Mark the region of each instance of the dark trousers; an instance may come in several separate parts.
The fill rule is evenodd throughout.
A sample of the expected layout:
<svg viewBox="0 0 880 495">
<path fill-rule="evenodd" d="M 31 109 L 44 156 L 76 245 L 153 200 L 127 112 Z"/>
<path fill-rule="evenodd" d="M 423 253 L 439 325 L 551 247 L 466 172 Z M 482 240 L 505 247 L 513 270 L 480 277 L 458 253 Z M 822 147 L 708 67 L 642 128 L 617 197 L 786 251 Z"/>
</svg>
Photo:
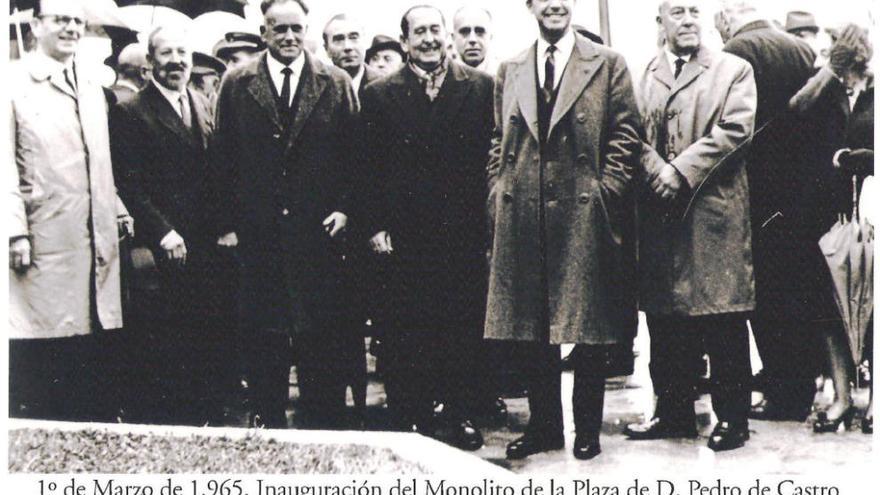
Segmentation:
<svg viewBox="0 0 880 495">
<path fill-rule="evenodd" d="M 264 329 L 253 330 L 242 335 L 240 341 L 240 348 L 244 357 L 244 369 L 248 380 L 247 405 L 251 415 L 259 416 L 264 426 L 272 428 L 287 428 L 286 408 L 289 399 L 290 353 L 290 339 L 287 332 Z"/>
<path fill-rule="evenodd" d="M 120 330 L 89 335 L 47 339 L 12 339 L 9 343 L 9 417 L 56 420 L 113 422 L 118 412 L 118 385 L 112 359 Z"/>
<path fill-rule="evenodd" d="M 329 429 L 342 427 L 347 424 L 348 410 L 346 402 L 346 390 L 351 384 L 354 397 L 365 393 L 365 352 L 364 340 L 359 330 L 350 325 L 346 325 L 342 328 L 329 329 L 325 332 L 315 332 L 296 336 L 293 340 L 293 345 L 298 357 L 296 368 L 299 393 L 299 409 L 305 420 L 303 426 Z M 358 384 L 351 379 L 357 375 L 363 376 L 364 381 Z M 359 386 L 364 388 L 363 392 L 358 391 Z"/>
<path fill-rule="evenodd" d="M 527 434 L 560 439 L 564 434 L 561 394 L 560 346 L 535 343 L 522 343 L 525 352 L 530 356 L 530 360 L 524 369 L 530 414 L 527 430 Z M 604 402 L 604 389 L 605 377 L 587 363 L 575 357 L 574 368 L 574 383 L 572 400 L 575 427 L 577 435 L 584 435 L 593 440 L 598 440 L 602 422 Z M 572 356 L 580 356 L 576 351 Z"/>
<path fill-rule="evenodd" d="M 713 409 L 719 421 L 726 421 L 738 425 L 746 425 L 750 406 L 750 390 L 749 383 L 751 375 L 748 335 L 745 314 L 729 314 L 693 317 L 649 315 L 647 319 L 651 343 L 650 373 L 657 402 L 654 416 L 690 428 L 696 422 L 693 402 L 700 370 L 700 359 L 704 348 L 709 355 L 712 381 L 711 393 Z"/>
<path fill-rule="evenodd" d="M 758 351 L 762 362 L 765 381 L 762 385 L 765 397 L 773 401 L 776 406 L 796 410 L 809 410 L 815 398 L 815 378 L 820 372 L 823 357 L 817 351 L 821 346 L 819 337 L 826 327 L 839 331 L 839 320 L 820 322 L 801 322 L 793 318 L 781 319 L 765 311 L 754 312 L 750 320 Z"/>
</svg>

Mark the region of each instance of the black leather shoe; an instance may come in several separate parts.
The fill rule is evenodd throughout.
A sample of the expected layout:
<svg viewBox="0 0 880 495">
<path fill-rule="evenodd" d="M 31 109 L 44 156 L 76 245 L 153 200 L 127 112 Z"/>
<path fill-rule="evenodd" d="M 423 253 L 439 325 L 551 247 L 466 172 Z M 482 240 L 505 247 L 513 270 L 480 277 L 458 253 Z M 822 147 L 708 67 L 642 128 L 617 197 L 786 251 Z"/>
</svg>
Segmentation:
<svg viewBox="0 0 880 495">
<path fill-rule="evenodd" d="M 731 423 L 726 421 L 717 423 L 708 441 L 708 447 L 714 451 L 724 451 L 731 450 L 742 447 L 750 437 L 747 426 L 735 426 Z"/>
<path fill-rule="evenodd" d="M 672 438 L 697 438 L 697 432 L 694 425 L 689 426 L 678 424 L 672 424 L 667 420 L 655 417 L 645 422 L 637 424 L 630 424 L 626 426 L 623 433 L 631 440 L 650 440 Z"/>
<path fill-rule="evenodd" d="M 791 406 L 785 407 L 780 406 L 777 402 L 769 400 L 765 398 L 751 407 L 749 414 L 750 419 L 770 421 L 793 421 L 802 422 L 806 420 L 810 413 L 810 406 L 800 408 Z"/>
<path fill-rule="evenodd" d="M 827 412 L 823 411 L 818 414 L 816 419 L 813 424 L 813 431 L 816 433 L 834 433 L 838 431 L 841 424 L 843 424 L 845 431 L 850 429 L 855 413 L 855 407 L 851 405 L 839 417 L 832 419 L 828 418 Z"/>
<path fill-rule="evenodd" d="M 458 422 L 451 422 L 437 425 L 431 431 L 427 432 L 429 436 L 435 439 L 454 447 L 467 451 L 474 451 L 480 449 L 483 445 L 483 438 L 479 430 L 468 420 Z"/>
<path fill-rule="evenodd" d="M 551 438 L 530 434 L 526 434 L 507 444 L 506 453 L 507 459 L 512 460 L 523 459 L 531 455 L 552 450 L 558 450 L 564 448 L 564 437 L 555 438 Z"/>
<path fill-rule="evenodd" d="M 581 460 L 589 460 L 594 458 L 601 453 L 601 448 L 598 440 L 589 440 L 584 436 L 576 436 L 573 449 L 574 458 Z"/>
</svg>

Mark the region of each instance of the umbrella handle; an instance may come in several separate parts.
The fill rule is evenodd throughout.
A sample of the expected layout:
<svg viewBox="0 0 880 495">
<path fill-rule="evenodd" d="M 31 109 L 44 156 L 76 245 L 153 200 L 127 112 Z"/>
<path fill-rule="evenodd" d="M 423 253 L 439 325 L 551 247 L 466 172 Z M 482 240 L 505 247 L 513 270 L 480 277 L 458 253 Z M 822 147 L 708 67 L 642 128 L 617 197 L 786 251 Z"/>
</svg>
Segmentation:
<svg viewBox="0 0 880 495">
<path fill-rule="evenodd" d="M 857 223 L 859 220 L 859 200 L 858 195 L 857 180 L 857 175 L 854 174 L 852 177 L 853 203 L 853 210 L 852 214 L 853 222 Z"/>
</svg>

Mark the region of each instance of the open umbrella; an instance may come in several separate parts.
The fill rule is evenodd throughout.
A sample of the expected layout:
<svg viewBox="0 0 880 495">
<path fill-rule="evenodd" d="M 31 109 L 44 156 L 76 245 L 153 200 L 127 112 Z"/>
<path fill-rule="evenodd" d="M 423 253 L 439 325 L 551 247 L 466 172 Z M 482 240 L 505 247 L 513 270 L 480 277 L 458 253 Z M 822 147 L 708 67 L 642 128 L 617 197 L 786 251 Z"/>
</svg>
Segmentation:
<svg viewBox="0 0 880 495">
<path fill-rule="evenodd" d="M 179 11 L 191 18 L 210 12 L 219 11 L 227 12 L 244 17 L 244 7 L 248 4 L 247 0 L 118 0 L 118 6 L 123 7 L 135 5 L 150 5 L 170 8 Z"/>
<path fill-rule="evenodd" d="M 818 242 L 831 273 L 835 299 L 847 333 L 854 362 L 860 362 L 864 347 L 866 331 L 873 311 L 873 251 L 874 237 L 873 226 L 864 218 L 859 215 L 858 200 L 854 193 L 854 211 L 851 219 L 841 219 Z"/>
</svg>

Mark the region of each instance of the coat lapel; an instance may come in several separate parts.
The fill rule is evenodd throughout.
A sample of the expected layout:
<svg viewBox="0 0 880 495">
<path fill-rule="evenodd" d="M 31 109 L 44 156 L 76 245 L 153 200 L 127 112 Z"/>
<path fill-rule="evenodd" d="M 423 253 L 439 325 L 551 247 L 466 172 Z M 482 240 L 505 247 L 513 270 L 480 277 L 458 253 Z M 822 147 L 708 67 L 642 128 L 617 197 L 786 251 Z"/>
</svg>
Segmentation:
<svg viewBox="0 0 880 495">
<path fill-rule="evenodd" d="M 180 117 L 170 103 L 155 86 L 155 83 L 151 83 L 144 91 L 144 97 L 148 98 L 148 102 L 152 107 L 157 117 L 157 120 L 173 134 L 177 136 L 182 142 L 194 147 L 198 147 L 199 145 L 193 132 L 185 127 Z M 196 107 L 191 102 L 191 107 Z M 190 102 L 194 101 L 192 97 Z"/>
<path fill-rule="evenodd" d="M 289 131 L 288 149 L 292 146 L 302 130 L 308 118 L 311 114 L 326 87 L 329 75 L 324 67 L 315 62 L 307 52 L 302 53 L 306 58 L 303 67 L 303 72 L 300 78 L 297 89 L 298 93 L 297 106 L 295 113 L 294 120 Z"/>
<path fill-rule="evenodd" d="M 661 50 L 655 59 L 651 67 L 654 79 L 661 83 L 669 89 L 671 89 L 675 83 L 675 79 L 664 52 Z"/>
<path fill-rule="evenodd" d="M 516 73 L 516 94 L 522 116 L 534 137 L 537 141 L 539 135 L 538 126 L 537 91 L 536 56 L 537 45 L 535 42 L 529 50 L 525 58 L 520 64 Z"/>
<path fill-rule="evenodd" d="M 270 85 L 272 84 L 266 59 L 268 55 L 264 53 L 257 67 L 257 71 L 251 79 L 247 87 L 248 91 L 259 105 L 263 108 L 278 131 L 282 130 L 274 95 L 273 90 Z"/>
<path fill-rule="evenodd" d="M 403 117 L 401 121 L 407 127 L 412 130 L 419 129 L 425 124 L 426 120 L 418 111 L 423 106 L 419 104 L 419 99 L 423 98 L 426 102 L 428 97 L 424 94 L 423 89 L 417 77 L 406 64 L 400 70 L 391 76 L 391 81 L 394 85 L 393 90 L 389 92 Z"/>
<path fill-rule="evenodd" d="M 678 78 L 674 82 L 671 88 L 669 99 L 672 99 L 677 93 L 691 84 L 702 74 L 711 63 L 708 50 L 705 48 L 701 47 L 684 66 L 682 71 Z M 661 63 L 669 70 L 665 55 Z"/>
<path fill-rule="evenodd" d="M 462 106 L 469 92 L 472 85 L 465 83 L 470 79 L 467 73 L 457 62 L 450 62 L 448 72 L 438 97 L 434 103 L 437 107 L 439 118 L 439 122 L 448 122 L 453 120 Z"/>
<path fill-rule="evenodd" d="M 591 81 L 603 63 L 597 52 L 590 42 L 578 37 L 571 57 L 564 71 L 560 85 L 558 97 L 551 116 L 548 132 L 548 136 L 552 134 L 555 127 L 572 106 Z"/>
</svg>

